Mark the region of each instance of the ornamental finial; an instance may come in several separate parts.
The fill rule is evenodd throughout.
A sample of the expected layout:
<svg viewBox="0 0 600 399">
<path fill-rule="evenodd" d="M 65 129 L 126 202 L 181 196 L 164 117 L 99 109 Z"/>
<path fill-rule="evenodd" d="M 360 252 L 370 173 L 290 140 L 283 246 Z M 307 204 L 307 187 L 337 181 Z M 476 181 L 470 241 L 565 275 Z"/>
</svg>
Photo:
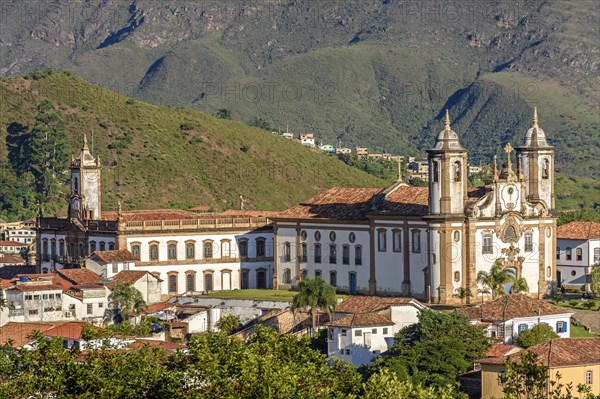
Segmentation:
<svg viewBox="0 0 600 399">
<path fill-rule="evenodd" d="M 450 130 L 450 121 L 449 112 L 447 108 L 446 109 L 445 114 L 445 118 L 444 122 L 445 130 Z"/>
<path fill-rule="evenodd" d="M 534 107 L 533 122 L 533 128 L 538 128 L 538 122 L 537 107 Z"/>
</svg>

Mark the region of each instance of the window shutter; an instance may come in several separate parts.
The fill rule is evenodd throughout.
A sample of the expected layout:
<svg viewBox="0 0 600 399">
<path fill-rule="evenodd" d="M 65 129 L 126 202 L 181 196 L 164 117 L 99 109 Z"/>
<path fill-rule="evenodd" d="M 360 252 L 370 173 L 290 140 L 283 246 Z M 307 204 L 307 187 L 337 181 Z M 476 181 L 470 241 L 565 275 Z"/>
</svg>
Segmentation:
<svg viewBox="0 0 600 399">
<path fill-rule="evenodd" d="M 560 330 L 559 326 L 561 322 L 559 321 L 557 322 L 556 323 L 556 332 L 559 332 Z"/>
<path fill-rule="evenodd" d="M 563 322 L 563 330 L 566 334 L 567 330 L 567 327 L 569 323 L 567 322 Z"/>
</svg>

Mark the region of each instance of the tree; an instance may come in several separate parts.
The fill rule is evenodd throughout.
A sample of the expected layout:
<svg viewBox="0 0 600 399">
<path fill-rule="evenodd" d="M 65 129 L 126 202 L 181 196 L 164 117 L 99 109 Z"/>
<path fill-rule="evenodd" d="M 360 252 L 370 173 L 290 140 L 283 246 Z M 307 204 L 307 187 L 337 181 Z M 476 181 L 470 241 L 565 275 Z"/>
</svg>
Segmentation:
<svg viewBox="0 0 600 399">
<path fill-rule="evenodd" d="M 0 297 L 0 327 L 2 327 L 2 314 L 7 305 L 6 299 L 4 297 Z"/>
<path fill-rule="evenodd" d="M 262 117 L 256 117 L 248 124 L 251 126 L 260 128 L 266 130 L 271 131 L 272 129 L 270 124 L 267 120 Z"/>
<path fill-rule="evenodd" d="M 599 293 L 600 291 L 600 263 L 597 263 L 592 266 L 592 270 L 590 276 L 590 290 L 593 292 Z"/>
<path fill-rule="evenodd" d="M 311 316 L 311 328 L 312 326 L 311 336 L 315 330 L 316 332 L 317 322 L 318 310 L 324 310 L 330 315 L 337 302 L 335 290 L 332 286 L 328 284 L 320 277 L 313 279 L 306 278 L 299 283 L 299 293 L 294 296 L 292 303 L 291 309 L 295 312 L 300 309 L 308 309 Z"/>
<path fill-rule="evenodd" d="M 126 315 L 132 310 L 138 316 L 146 307 L 146 303 L 141 292 L 136 289 L 130 282 L 118 282 L 113 292 L 111 304 L 117 308 L 122 320 L 124 320 Z"/>
<path fill-rule="evenodd" d="M 227 334 L 231 334 L 234 331 L 241 327 L 241 323 L 239 317 L 235 315 L 231 314 L 231 315 L 222 316 L 216 323 L 216 327 L 221 331 Z"/>
<path fill-rule="evenodd" d="M 227 109 L 223 108 L 220 108 L 215 114 L 215 115 L 217 118 L 230 120 L 232 119 L 231 111 Z"/>
<path fill-rule="evenodd" d="M 489 347 L 489 343 L 483 332 L 475 326 L 471 325 L 467 317 L 459 313 L 445 313 L 428 310 L 424 310 L 419 315 L 419 323 L 404 328 L 396 335 L 394 346 L 386 357 L 372 368 L 370 372 L 375 372 L 382 368 L 388 368 L 397 374 L 396 369 L 402 373 L 396 376 L 401 379 L 406 378 L 401 374 L 405 372 L 417 384 L 422 384 L 427 387 L 431 386 L 442 387 L 455 383 L 457 377 L 471 368 L 475 360 L 482 358 Z"/>
<path fill-rule="evenodd" d="M 477 282 L 485 287 L 489 287 L 492 297 L 492 299 L 496 299 L 498 295 L 504 295 L 504 284 L 511 281 L 513 274 L 507 269 L 503 269 L 501 265 L 497 261 L 491 268 L 489 272 L 481 271 L 477 274 Z"/>
<path fill-rule="evenodd" d="M 464 304 L 465 299 L 467 299 L 473 296 L 469 288 L 460 287 L 455 290 L 455 294 L 453 294 L 453 298 L 454 297 L 460 298 L 461 304 Z"/>
<path fill-rule="evenodd" d="M 433 387 L 425 388 L 419 385 L 415 385 L 410 379 L 400 380 L 395 374 L 384 368 L 371 376 L 364 385 L 364 391 L 362 397 L 368 399 L 402 398 L 421 399 L 453 399 L 459 397 L 454 386 L 450 385 L 440 388 Z"/>
<path fill-rule="evenodd" d="M 514 294 L 519 293 L 526 292 L 530 291 L 526 280 L 522 277 L 517 278 L 514 274 L 511 278 L 511 286 L 509 292 L 510 294 Z"/>
<path fill-rule="evenodd" d="M 539 323 L 530 330 L 523 331 L 518 337 L 516 341 L 517 345 L 518 345 L 524 348 L 527 348 L 552 339 L 559 337 L 554 331 L 551 327 L 543 323 Z"/>
</svg>

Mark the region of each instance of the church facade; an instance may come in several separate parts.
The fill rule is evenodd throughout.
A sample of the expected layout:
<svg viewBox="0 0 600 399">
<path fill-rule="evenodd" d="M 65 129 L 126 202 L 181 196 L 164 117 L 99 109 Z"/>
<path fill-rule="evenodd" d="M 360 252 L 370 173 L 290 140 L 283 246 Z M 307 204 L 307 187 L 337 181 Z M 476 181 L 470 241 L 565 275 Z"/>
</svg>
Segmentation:
<svg viewBox="0 0 600 399">
<path fill-rule="evenodd" d="M 554 148 L 548 145 L 544 132 L 538 125 L 536 109 L 531 128 L 526 132 L 523 144 L 515 149 L 508 144 L 505 148 L 507 165 L 499 172 L 495 164 L 493 179 L 483 187 L 468 187 L 467 152 L 452 129 L 447 111 L 444 129 L 438 134 L 434 148 L 428 150 L 429 176 L 428 187 L 413 187 L 399 181 L 386 189 L 368 188 L 333 188 L 288 209 L 274 219 L 274 288 L 295 288 L 303 278 L 320 276 L 340 291 L 356 294 L 413 296 L 429 302 L 450 303 L 460 301 L 456 296 L 461 288 L 471 293 L 471 302 L 476 300 L 483 287 L 477 283 L 477 273 L 488 272 L 496 262 L 503 268 L 511 268 L 517 277 L 523 277 L 527 282 L 530 295 L 539 297 L 548 293 L 556 280 L 556 226 L 554 188 Z M 512 151 L 516 150 L 515 167 Z"/>
</svg>

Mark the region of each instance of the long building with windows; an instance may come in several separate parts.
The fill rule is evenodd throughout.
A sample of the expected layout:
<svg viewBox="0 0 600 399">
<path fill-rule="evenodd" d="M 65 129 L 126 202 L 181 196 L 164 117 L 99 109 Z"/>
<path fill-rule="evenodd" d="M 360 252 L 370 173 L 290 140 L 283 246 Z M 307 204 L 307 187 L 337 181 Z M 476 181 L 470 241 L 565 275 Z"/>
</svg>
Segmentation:
<svg viewBox="0 0 600 399">
<path fill-rule="evenodd" d="M 125 269 L 145 270 L 157 275 L 164 281 L 162 294 L 171 295 L 221 290 L 256 288 L 271 288 L 273 279 L 273 235 L 272 224 L 269 218 L 274 212 L 242 211 L 231 211 L 215 214 L 201 214 L 189 211 L 166 209 L 123 211 L 120 206 L 116 211 L 101 211 L 101 164 L 90 152 L 85 138 L 80 154 L 71 162 L 71 193 L 67 218 L 39 216 L 37 220 L 37 265 L 39 273 L 49 273 L 60 269 L 82 267 L 89 256 L 96 252 L 120 250 L 125 250 L 123 261 L 113 260 Z"/>
<path fill-rule="evenodd" d="M 516 169 L 513 165 L 513 149 L 510 143 L 505 147 L 506 163 L 500 171 L 494 166 L 493 179 L 483 187 L 468 187 L 467 152 L 450 126 L 450 119 L 447 111 L 444 128 L 437 137 L 435 146 L 428 151 L 428 187 L 414 187 L 400 181 L 387 188 L 333 188 L 286 210 L 274 218 L 275 266 L 273 287 L 282 288 L 296 287 L 303 278 L 320 276 L 340 290 L 354 294 L 414 296 L 428 302 L 449 303 L 459 301 L 456 296 L 462 289 L 473 295 L 467 300 L 473 300 L 479 295 L 487 295 L 476 279 L 479 272 L 488 272 L 495 263 L 512 270 L 516 276 L 526 279 L 530 295 L 539 297 L 548 293 L 556 282 L 556 227 L 554 187 L 554 148 L 547 143 L 544 131 L 539 127 L 536 109 L 531 128 L 526 132 L 523 144 L 516 148 Z"/>
</svg>

